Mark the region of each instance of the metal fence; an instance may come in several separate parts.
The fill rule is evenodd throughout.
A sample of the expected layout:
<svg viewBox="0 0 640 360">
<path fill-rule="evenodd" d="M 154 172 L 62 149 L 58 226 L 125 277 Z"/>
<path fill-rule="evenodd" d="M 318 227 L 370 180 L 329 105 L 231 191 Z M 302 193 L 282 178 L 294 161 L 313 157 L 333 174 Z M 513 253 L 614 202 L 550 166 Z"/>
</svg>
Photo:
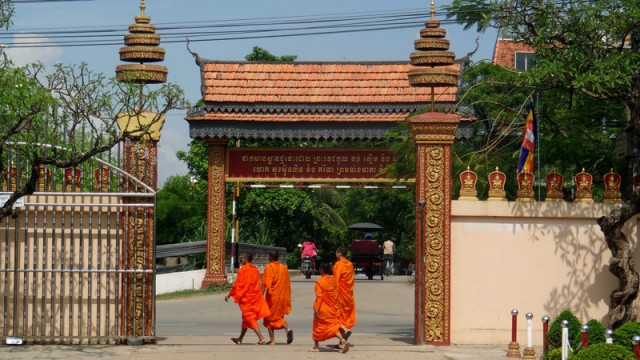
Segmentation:
<svg viewBox="0 0 640 360">
<path fill-rule="evenodd" d="M 127 234 L 129 214 L 140 209 L 153 209 L 156 203 L 155 192 L 106 160 L 94 159 L 77 168 L 63 169 L 41 168 L 41 179 L 36 193 L 27 197 L 11 218 L 4 218 L 0 226 L 0 336 L 21 338 L 25 343 L 94 343 L 98 344 L 115 343 L 124 340 L 131 318 L 125 315 L 137 304 L 126 301 L 130 296 L 132 281 L 143 281 L 142 286 L 153 286 L 154 268 L 131 266 L 137 262 L 129 258 L 132 247 L 153 247 L 153 240 L 132 244 L 134 237 Z M 16 154 L 3 159 L 6 169 L 3 178 L 0 202 L 21 185 L 26 176 L 21 170 L 29 168 Z M 144 218 L 136 217 L 137 221 L 146 222 L 152 229 L 154 222 L 153 211 L 145 212 Z M 151 323 L 155 332 L 155 315 L 144 313 Z M 133 182 L 137 184 L 131 192 L 126 186 Z M 117 163 L 118 155 L 109 161 Z"/>
</svg>

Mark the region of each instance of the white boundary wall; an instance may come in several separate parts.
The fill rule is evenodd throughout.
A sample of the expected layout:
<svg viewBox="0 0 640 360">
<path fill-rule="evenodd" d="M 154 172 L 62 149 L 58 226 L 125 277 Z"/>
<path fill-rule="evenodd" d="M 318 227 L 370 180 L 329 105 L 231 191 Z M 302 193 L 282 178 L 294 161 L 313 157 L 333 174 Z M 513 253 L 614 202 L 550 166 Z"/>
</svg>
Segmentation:
<svg viewBox="0 0 640 360">
<path fill-rule="evenodd" d="M 202 270 L 197 270 L 164 274 L 156 274 L 156 295 L 168 293 L 183 290 L 200 289 L 207 269 L 200 269 Z"/>
</svg>

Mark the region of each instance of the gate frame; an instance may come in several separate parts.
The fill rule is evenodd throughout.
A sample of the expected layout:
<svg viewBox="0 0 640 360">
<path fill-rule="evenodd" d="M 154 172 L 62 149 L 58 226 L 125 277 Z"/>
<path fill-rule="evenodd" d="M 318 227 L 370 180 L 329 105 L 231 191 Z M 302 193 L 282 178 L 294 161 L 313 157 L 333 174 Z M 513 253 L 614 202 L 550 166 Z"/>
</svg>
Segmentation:
<svg viewBox="0 0 640 360">
<path fill-rule="evenodd" d="M 125 253 L 124 259 L 115 253 L 117 259 L 116 269 L 30 269 L 20 269 L 14 265 L 13 269 L 0 269 L 3 274 L 36 273 L 68 274 L 79 273 L 115 273 L 120 274 L 116 288 L 116 318 L 112 324 L 118 331 L 117 335 L 109 336 L 77 335 L 61 334 L 57 336 L 39 336 L 19 335 L 16 331 L 20 328 L 37 326 L 38 324 L 29 322 L 23 323 L 13 321 L 12 336 L 24 339 L 30 343 L 67 343 L 71 342 L 90 343 L 94 341 L 111 343 L 118 342 L 155 342 L 156 324 L 155 297 L 155 261 L 145 262 L 141 268 L 125 255 L 132 249 L 124 249 L 125 244 L 139 252 L 131 239 L 140 233 L 139 229 L 125 228 L 126 223 L 135 211 L 129 209 L 144 209 L 146 216 L 144 220 L 144 257 L 155 259 L 155 211 L 157 204 L 157 191 L 153 187 L 157 182 L 157 141 L 135 142 L 128 141 L 121 143 L 126 153 L 134 153 L 142 146 L 146 148 L 148 157 L 144 157 L 142 161 L 122 161 L 126 165 L 121 168 L 95 156 L 91 160 L 114 171 L 121 181 L 117 184 L 126 191 L 114 192 L 71 192 L 38 191 L 24 197 L 24 207 L 51 206 L 64 208 L 73 207 L 103 207 L 116 209 L 109 212 L 121 219 L 107 230 L 116 232 L 116 250 Z M 121 200 L 114 203 L 76 202 L 69 203 L 29 202 L 31 196 L 51 196 L 59 194 L 64 196 L 115 197 Z M 70 151 L 64 147 L 50 144 L 31 144 L 17 141 L 11 145 L 24 146 L 35 146 Z M 149 184 L 133 175 L 131 170 L 143 171 L 148 179 L 154 180 Z M 18 229 L 19 218 L 15 219 L 16 236 L 28 227 Z M 144 330 L 140 332 L 136 331 L 138 322 L 143 323 Z M 137 279 L 141 276 L 145 277 L 144 282 L 138 284 Z M 12 191 L 7 190 L 0 193 L 9 196 Z M 43 294 L 43 303 L 50 302 Z M 3 333 L 6 326 L 7 313 L 4 322 Z M 139 305 L 141 292 L 143 304 Z M 11 219 L 7 218 L 7 227 Z M 32 318 L 41 317 L 34 314 Z M 147 198 L 153 198 L 150 203 Z M 15 295 L 14 303 L 18 301 Z"/>
<path fill-rule="evenodd" d="M 192 52 L 200 69 L 203 106 L 187 114 L 191 138 L 206 140 L 208 149 L 208 180 L 207 271 L 201 287 L 226 283 L 224 260 L 225 198 L 225 160 L 229 139 L 350 140 L 381 140 L 397 123 L 408 122 L 417 144 L 416 215 L 420 214 L 418 204 L 424 200 L 427 213 L 416 221 L 416 269 L 420 274 L 416 282 L 416 311 L 414 344 L 450 345 L 450 310 L 451 146 L 460 117 L 445 114 L 433 115 L 429 118 L 407 118 L 415 111 L 439 104 L 453 108 L 457 100 L 457 86 L 449 83 L 460 70 L 460 62 L 455 62 L 434 73 L 419 71 L 409 62 L 236 62 L 207 60 Z M 429 86 L 411 86 L 410 79 L 412 72 L 421 80 L 436 80 Z M 429 19 L 428 24 L 438 26 L 439 22 Z M 420 239 L 420 229 L 424 230 L 425 240 Z M 427 265 L 426 254 L 431 256 Z M 447 81 L 439 85 L 438 79 Z"/>
</svg>

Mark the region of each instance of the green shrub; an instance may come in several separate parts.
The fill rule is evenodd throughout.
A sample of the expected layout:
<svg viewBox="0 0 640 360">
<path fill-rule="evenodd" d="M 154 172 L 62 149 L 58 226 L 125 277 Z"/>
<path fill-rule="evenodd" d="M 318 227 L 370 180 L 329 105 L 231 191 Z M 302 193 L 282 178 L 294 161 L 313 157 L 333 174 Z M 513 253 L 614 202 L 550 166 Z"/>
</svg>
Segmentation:
<svg viewBox="0 0 640 360">
<path fill-rule="evenodd" d="M 626 347 L 620 345 L 614 344 L 599 343 L 599 344 L 590 345 L 579 352 L 575 357 L 576 360 L 636 360 L 634 353 Z"/>
<path fill-rule="evenodd" d="M 573 313 L 569 310 L 563 310 L 551 324 L 548 331 L 547 338 L 549 346 L 549 349 L 557 348 L 561 347 L 562 331 L 561 321 L 568 320 L 569 338 L 570 347 L 573 349 L 579 349 L 581 342 L 581 323 Z"/>
<path fill-rule="evenodd" d="M 593 344 L 605 343 L 606 339 L 605 337 L 606 329 L 598 320 L 593 319 L 586 323 L 589 326 L 588 337 L 589 346 Z"/>
<path fill-rule="evenodd" d="M 622 345 L 630 349 L 632 348 L 632 343 L 631 341 L 634 336 L 640 335 L 640 323 L 634 322 L 627 322 L 622 325 L 615 330 L 614 329 L 613 340 L 614 344 Z"/>
<path fill-rule="evenodd" d="M 286 264 L 288 268 L 288 269 L 292 270 L 299 269 L 301 266 L 300 251 L 299 249 L 295 249 L 294 251 L 290 252 L 287 253 L 286 260 Z"/>
<path fill-rule="evenodd" d="M 546 360 L 561 360 L 562 358 L 562 350 L 559 346 L 559 348 L 550 349 L 544 356 L 543 359 Z M 574 354 L 570 352 L 569 353 L 568 360 L 576 358 Z"/>
</svg>

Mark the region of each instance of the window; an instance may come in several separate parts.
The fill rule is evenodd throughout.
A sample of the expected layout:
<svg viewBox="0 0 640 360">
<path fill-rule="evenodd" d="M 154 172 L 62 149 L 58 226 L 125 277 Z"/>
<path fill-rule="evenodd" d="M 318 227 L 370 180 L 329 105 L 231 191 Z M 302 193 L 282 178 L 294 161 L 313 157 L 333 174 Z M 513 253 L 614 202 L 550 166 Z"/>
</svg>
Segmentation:
<svg viewBox="0 0 640 360">
<path fill-rule="evenodd" d="M 529 52 L 515 52 L 515 69 L 519 71 L 526 71 L 530 69 L 533 63 L 534 59 L 535 53 Z"/>
</svg>

